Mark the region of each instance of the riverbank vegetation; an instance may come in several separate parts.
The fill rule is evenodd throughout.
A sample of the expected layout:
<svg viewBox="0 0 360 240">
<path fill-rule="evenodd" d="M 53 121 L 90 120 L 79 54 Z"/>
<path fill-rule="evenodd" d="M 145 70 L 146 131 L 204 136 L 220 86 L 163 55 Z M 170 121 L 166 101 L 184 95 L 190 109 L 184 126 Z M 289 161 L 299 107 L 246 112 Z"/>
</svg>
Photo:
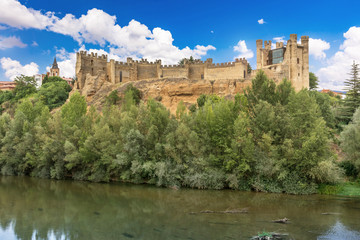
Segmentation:
<svg viewBox="0 0 360 240">
<path fill-rule="evenodd" d="M 348 170 L 354 168 L 353 173 L 355 179 L 358 175 L 359 167 L 357 162 L 351 158 L 347 159 L 347 167 L 340 165 L 331 147 L 337 140 L 339 122 L 336 117 L 337 100 L 326 94 L 307 90 L 295 92 L 289 81 L 285 80 L 277 85 L 266 77 L 263 72 L 259 72 L 249 88 L 243 93 L 230 100 L 213 95 L 202 95 L 196 104 L 187 108 L 183 103 L 179 104 L 176 116 L 171 115 L 167 109 L 158 101 L 151 99 L 146 102 L 140 101 L 141 94 L 135 87 L 129 87 L 122 98 L 118 97 L 116 91 L 111 93 L 101 114 L 92 107 L 88 108 L 84 97 L 77 92 L 73 93 L 68 102 L 51 115 L 50 110 L 59 104 L 52 102 L 53 98 L 45 95 L 56 91 L 39 90 L 37 94 L 45 97 L 26 97 L 19 100 L 14 104 L 15 111 L 4 111 L 0 118 L 0 167 L 2 175 L 27 175 L 43 178 L 84 180 L 98 182 L 119 181 L 154 184 L 167 187 L 187 187 L 203 189 L 221 189 L 225 188 L 271 192 L 282 192 L 294 194 L 305 194 L 317 192 L 319 184 L 335 184 L 341 182 Z M 354 136 L 350 132 L 360 128 L 349 124 L 342 135 L 341 142 Z M 359 124 L 355 121 L 351 124 Z"/>
</svg>

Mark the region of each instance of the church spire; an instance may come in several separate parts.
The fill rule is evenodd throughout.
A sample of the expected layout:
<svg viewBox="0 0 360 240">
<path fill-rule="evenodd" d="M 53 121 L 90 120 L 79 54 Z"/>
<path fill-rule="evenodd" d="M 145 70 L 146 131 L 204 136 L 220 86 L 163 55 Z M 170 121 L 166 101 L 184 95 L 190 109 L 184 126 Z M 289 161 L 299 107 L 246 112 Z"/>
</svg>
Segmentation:
<svg viewBox="0 0 360 240">
<path fill-rule="evenodd" d="M 59 69 L 58 66 L 56 59 L 56 58 L 55 56 L 54 61 L 52 67 L 52 69 Z"/>
</svg>

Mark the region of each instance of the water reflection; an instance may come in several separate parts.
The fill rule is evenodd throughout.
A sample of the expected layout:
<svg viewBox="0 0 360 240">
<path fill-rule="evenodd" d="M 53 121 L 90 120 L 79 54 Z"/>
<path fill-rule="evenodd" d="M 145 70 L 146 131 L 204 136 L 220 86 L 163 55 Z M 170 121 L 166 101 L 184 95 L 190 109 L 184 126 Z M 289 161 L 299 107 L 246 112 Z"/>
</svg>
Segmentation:
<svg viewBox="0 0 360 240">
<path fill-rule="evenodd" d="M 360 198 L 355 198 L 320 196 L 298 196 L 275 194 L 267 194 L 230 191 L 207 191 L 184 189 L 178 191 L 147 186 L 141 186 L 121 184 L 100 184 L 81 182 L 42 180 L 24 177 L 0 177 L 0 239 L 183 239 L 247 239 L 261 231 L 289 233 L 290 237 L 296 239 L 338 239 L 335 234 L 343 234 L 347 231 L 353 234 L 358 234 L 360 219 Z M 241 209 L 246 207 L 250 211 L 246 214 L 200 214 L 202 210 L 223 211 L 229 209 Z M 292 223 L 283 225 L 272 223 L 271 220 L 284 217 L 290 218 Z M 322 213 L 339 213 L 324 215 Z M 199 214 L 189 214 L 195 211 Z"/>
<path fill-rule="evenodd" d="M 360 232 L 347 229 L 341 222 L 337 221 L 335 225 L 334 226 L 330 228 L 330 230 L 326 232 L 327 233 L 317 238 L 320 240 L 325 240 L 329 239 L 336 240 L 345 240 L 343 239 L 350 240 L 359 240 L 360 238 Z"/>
</svg>

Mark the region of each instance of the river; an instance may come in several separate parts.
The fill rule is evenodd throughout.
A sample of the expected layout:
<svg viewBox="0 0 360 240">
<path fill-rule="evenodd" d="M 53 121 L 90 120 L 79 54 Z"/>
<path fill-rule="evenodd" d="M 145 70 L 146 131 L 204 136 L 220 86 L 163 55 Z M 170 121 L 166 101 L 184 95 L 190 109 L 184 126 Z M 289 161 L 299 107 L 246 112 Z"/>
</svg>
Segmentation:
<svg viewBox="0 0 360 240">
<path fill-rule="evenodd" d="M 337 196 L 313 195 L 298 196 L 292 195 L 245 192 L 226 190 L 219 191 L 184 189 L 177 190 L 161 188 L 147 185 L 134 185 L 119 183 L 104 184 L 70 181 L 59 181 L 26 177 L 0 177 L 0 240 L 24 239 L 97 239 L 189 239 L 249 239 L 253 236 L 265 232 L 279 232 L 288 234 L 287 239 L 360 239 L 360 198 Z M 273 223 L 272 220 L 286 217 L 291 220 L 288 224 Z M 241 209 L 243 213 L 224 213 L 225 210 Z M 208 209 L 213 213 L 200 213 Z"/>
</svg>

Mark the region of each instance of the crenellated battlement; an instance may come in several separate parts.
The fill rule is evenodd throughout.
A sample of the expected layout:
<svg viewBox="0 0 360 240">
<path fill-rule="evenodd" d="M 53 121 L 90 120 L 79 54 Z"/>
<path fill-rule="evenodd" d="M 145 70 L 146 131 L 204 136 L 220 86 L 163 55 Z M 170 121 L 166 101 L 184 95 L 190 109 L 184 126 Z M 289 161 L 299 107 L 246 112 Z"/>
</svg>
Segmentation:
<svg viewBox="0 0 360 240">
<path fill-rule="evenodd" d="M 177 68 L 182 69 L 186 67 L 186 65 L 181 65 L 175 64 L 177 65 L 161 65 L 161 68 Z"/>
<path fill-rule="evenodd" d="M 130 66 L 133 65 L 126 62 L 115 61 L 115 65 L 128 66 Z"/>
<path fill-rule="evenodd" d="M 97 53 L 89 53 L 85 51 L 81 51 L 77 53 L 77 63 L 76 70 L 78 78 L 82 80 L 80 86 L 82 86 L 83 79 L 89 74 L 93 76 L 104 74 L 107 80 L 108 81 L 115 84 L 120 82 L 135 81 L 144 79 L 181 78 L 210 80 L 217 79 L 236 79 L 247 78 L 245 73 L 247 68 L 247 60 L 244 58 L 238 58 L 233 62 L 218 63 L 214 64 L 212 58 L 209 58 L 204 61 L 197 59 L 191 61 L 187 59 L 181 64 L 162 65 L 160 60 L 150 61 L 144 58 L 139 60 L 135 60 L 130 57 L 126 58 L 126 62 L 120 61 L 116 61 L 111 58 L 108 62 L 107 55 L 98 56 Z"/>
<path fill-rule="evenodd" d="M 216 68 L 221 67 L 219 68 L 228 67 L 233 67 L 235 66 L 235 62 L 227 62 L 225 63 L 218 63 L 209 65 L 209 68 Z"/>
<path fill-rule="evenodd" d="M 259 40 L 256 41 L 257 54 L 257 69 L 249 72 L 248 65 L 248 61 L 244 58 L 237 58 L 230 62 L 217 63 L 213 63 L 213 59 L 209 58 L 204 61 L 199 59 L 184 59 L 181 64 L 162 64 L 161 60 L 150 61 L 146 58 L 138 59 L 134 59 L 130 57 L 122 61 L 108 60 L 108 56 L 103 54 L 101 56 L 96 53 L 84 51 L 78 52 L 76 65 L 77 87 L 80 89 L 84 88 L 86 78 L 97 76 L 112 84 L 120 84 L 127 82 L 144 80 L 179 79 L 186 79 L 209 82 L 220 80 L 239 80 L 243 82 L 251 79 L 258 70 L 263 70 L 272 79 L 278 82 L 285 78 L 289 79 L 297 91 L 309 87 L 309 36 L 301 36 L 301 43 L 297 43 L 297 34 L 291 34 L 289 41 L 280 41 L 273 44 L 271 40 L 267 41 Z"/>
<path fill-rule="evenodd" d="M 82 58 L 93 59 L 93 60 L 98 59 L 103 60 L 107 60 L 108 56 L 104 54 L 98 56 L 98 54 L 96 53 L 90 52 L 92 53 L 87 53 L 87 51 L 79 51 L 81 52 L 77 52 L 77 57 L 81 56 Z"/>
<path fill-rule="evenodd" d="M 286 42 L 282 41 L 276 42 L 275 49 L 272 49 L 271 41 L 264 41 L 264 46 L 262 45 L 263 41 L 259 40 L 256 41 L 257 53 L 257 69 L 263 69 L 267 71 L 267 75 L 272 75 L 276 78 L 286 78 L 291 81 L 297 91 L 309 87 L 309 36 L 301 36 L 301 42 L 299 45 L 297 34 L 290 34 L 290 38 Z"/>
</svg>

